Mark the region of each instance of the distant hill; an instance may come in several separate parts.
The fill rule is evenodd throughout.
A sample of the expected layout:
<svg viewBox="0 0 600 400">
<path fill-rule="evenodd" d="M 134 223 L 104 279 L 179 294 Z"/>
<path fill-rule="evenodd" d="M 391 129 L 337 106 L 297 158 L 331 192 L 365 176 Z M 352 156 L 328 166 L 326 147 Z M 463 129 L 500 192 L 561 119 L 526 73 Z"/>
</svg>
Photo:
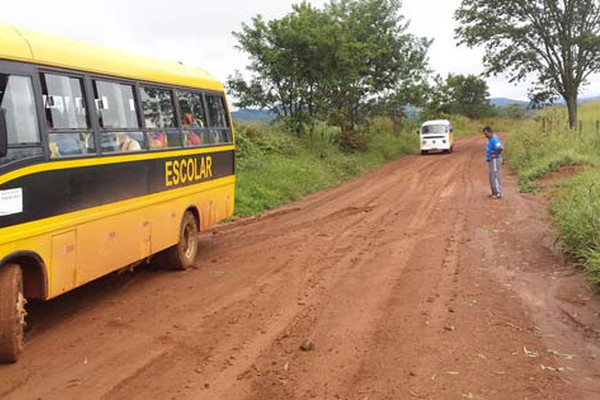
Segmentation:
<svg viewBox="0 0 600 400">
<path fill-rule="evenodd" d="M 498 107 L 503 107 L 508 106 L 506 105 L 516 104 L 523 107 L 527 107 L 530 103 L 527 101 L 516 100 L 502 97 L 497 97 L 495 98 L 490 98 L 489 100 L 490 104 L 494 105 Z"/>
<path fill-rule="evenodd" d="M 600 102 L 600 96 L 595 96 L 597 97 L 593 97 L 580 99 L 579 100 L 580 103 L 595 102 Z"/>
<path fill-rule="evenodd" d="M 511 99 L 507 98 L 499 97 L 497 98 L 490 98 L 489 100 L 491 104 L 500 107 L 504 107 L 511 104 L 517 104 L 523 107 L 527 107 L 529 104 L 529 102 L 525 101 Z M 578 99 L 578 103 L 600 102 L 600 96 L 594 96 L 596 97 L 580 98 Z M 561 98 L 556 100 L 554 104 L 559 105 L 566 105 L 565 101 Z"/>
<path fill-rule="evenodd" d="M 267 110 L 249 109 L 240 109 L 232 112 L 232 118 L 236 121 L 268 121 L 274 118 L 273 114 Z"/>
</svg>

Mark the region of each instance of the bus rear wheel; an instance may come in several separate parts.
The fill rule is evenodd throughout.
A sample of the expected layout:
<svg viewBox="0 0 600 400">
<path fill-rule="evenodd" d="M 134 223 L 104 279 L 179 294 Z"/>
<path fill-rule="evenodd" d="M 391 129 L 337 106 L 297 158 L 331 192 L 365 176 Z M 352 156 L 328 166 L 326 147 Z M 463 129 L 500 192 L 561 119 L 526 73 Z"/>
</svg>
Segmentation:
<svg viewBox="0 0 600 400">
<path fill-rule="evenodd" d="M 176 270 L 186 270 L 192 266 L 196 257 L 198 249 L 198 242 L 197 238 L 198 230 L 198 225 L 195 216 L 188 210 L 184 215 L 181 222 L 179 236 L 179 240 L 178 244 L 167 250 L 164 264 L 167 269 Z"/>
<path fill-rule="evenodd" d="M 16 362 L 23 348 L 23 342 L 26 311 L 25 308 L 26 301 L 23 292 L 23 278 L 22 271 L 19 265 L 15 264 L 7 264 L 0 268 L 0 363 L 11 363 Z"/>
</svg>

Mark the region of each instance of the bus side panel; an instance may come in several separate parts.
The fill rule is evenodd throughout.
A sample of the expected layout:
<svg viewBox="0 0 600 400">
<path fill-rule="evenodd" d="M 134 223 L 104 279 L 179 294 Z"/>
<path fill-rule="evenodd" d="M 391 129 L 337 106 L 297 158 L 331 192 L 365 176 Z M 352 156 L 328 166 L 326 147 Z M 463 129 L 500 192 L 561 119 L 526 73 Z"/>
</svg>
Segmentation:
<svg viewBox="0 0 600 400">
<path fill-rule="evenodd" d="M 78 227 L 80 257 L 79 262 L 79 277 L 77 285 L 83 284 L 112 271 L 148 257 L 151 253 L 150 239 L 150 230 L 151 222 L 147 210 L 135 210 L 83 224 Z"/>
<path fill-rule="evenodd" d="M 50 267 L 54 273 L 50 282 L 50 293 L 57 294 L 63 293 L 70 290 L 76 285 L 77 279 L 77 235 L 75 229 L 67 232 L 58 234 L 52 236 L 52 250 L 51 263 Z"/>
<path fill-rule="evenodd" d="M 152 253 L 156 253 L 176 244 L 179 237 L 179 231 L 182 214 L 189 204 L 185 204 L 186 199 L 179 199 L 162 203 L 148 210 L 152 215 L 151 231 Z"/>
<path fill-rule="evenodd" d="M 201 230 L 205 230 L 223 220 L 232 216 L 234 209 L 234 197 L 235 183 L 213 189 L 211 196 L 204 196 L 196 200 L 200 211 L 201 219 Z"/>
<path fill-rule="evenodd" d="M 125 266 L 136 262 L 178 243 L 181 218 L 186 209 L 191 206 L 196 206 L 200 213 L 201 229 L 206 229 L 233 214 L 234 184 L 228 184 L 205 190 L 201 192 L 152 205 L 139 210 L 127 212 L 81 225 L 78 229 L 78 237 L 80 245 L 80 260 L 77 286 L 85 283 Z"/>
</svg>

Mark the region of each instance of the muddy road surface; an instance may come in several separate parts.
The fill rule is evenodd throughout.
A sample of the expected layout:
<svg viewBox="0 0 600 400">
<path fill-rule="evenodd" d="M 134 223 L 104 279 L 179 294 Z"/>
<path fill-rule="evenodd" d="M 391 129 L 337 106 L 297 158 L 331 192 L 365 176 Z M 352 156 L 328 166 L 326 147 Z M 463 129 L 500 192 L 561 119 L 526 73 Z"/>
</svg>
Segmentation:
<svg viewBox="0 0 600 400">
<path fill-rule="evenodd" d="M 580 272 L 565 261 L 556 247 L 556 236 L 551 229 L 542 195 L 524 196 L 517 191 L 514 178 L 505 173 L 505 195 L 501 201 L 488 198 L 482 136 L 459 140 L 453 155 L 409 156 L 351 182 L 316 194 L 260 218 L 243 220 L 217 228 L 201 237 L 201 255 L 197 268 L 181 273 L 142 270 L 109 276 L 50 302 L 32 305 L 25 352 L 19 364 L 0 366 L 0 399 L 319 399 L 377 400 L 396 399 L 600 399 L 600 297 L 584 282 Z"/>
</svg>

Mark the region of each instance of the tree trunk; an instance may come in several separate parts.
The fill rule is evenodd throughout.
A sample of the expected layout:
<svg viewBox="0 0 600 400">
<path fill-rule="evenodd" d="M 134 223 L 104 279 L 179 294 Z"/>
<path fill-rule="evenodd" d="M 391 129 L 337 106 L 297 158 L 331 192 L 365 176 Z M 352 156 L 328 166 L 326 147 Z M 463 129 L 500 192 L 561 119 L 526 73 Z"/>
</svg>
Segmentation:
<svg viewBox="0 0 600 400">
<path fill-rule="evenodd" d="M 575 129 L 577 125 L 577 91 L 575 90 L 570 93 L 567 93 L 567 96 L 565 98 L 567 105 L 569 121 L 569 126 L 571 130 Z"/>
</svg>

